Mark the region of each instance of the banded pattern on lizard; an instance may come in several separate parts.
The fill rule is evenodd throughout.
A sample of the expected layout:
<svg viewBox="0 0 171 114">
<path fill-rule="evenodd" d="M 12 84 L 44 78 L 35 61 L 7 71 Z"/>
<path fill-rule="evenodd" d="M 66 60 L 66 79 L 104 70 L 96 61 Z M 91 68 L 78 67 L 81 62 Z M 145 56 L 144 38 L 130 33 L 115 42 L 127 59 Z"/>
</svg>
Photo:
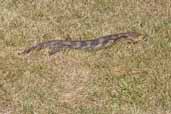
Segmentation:
<svg viewBox="0 0 171 114">
<path fill-rule="evenodd" d="M 72 41 L 64 40 L 52 40 L 43 42 L 35 45 L 29 48 L 24 50 L 23 52 L 19 53 L 20 54 L 26 54 L 30 52 L 35 49 L 40 50 L 45 48 L 49 48 L 50 52 L 49 50 L 49 55 L 52 55 L 58 52 L 62 49 L 64 48 L 65 50 L 65 48 L 74 49 L 94 49 L 101 48 L 112 45 L 114 43 L 122 39 L 127 39 L 133 41 L 134 41 L 135 38 L 141 35 L 140 33 L 134 32 L 124 32 L 126 33 L 121 33 L 109 35 L 104 36 L 96 38 L 97 39 L 87 40 L 79 40 L 81 41 L 77 40 L 74 41 L 70 40 Z"/>
</svg>

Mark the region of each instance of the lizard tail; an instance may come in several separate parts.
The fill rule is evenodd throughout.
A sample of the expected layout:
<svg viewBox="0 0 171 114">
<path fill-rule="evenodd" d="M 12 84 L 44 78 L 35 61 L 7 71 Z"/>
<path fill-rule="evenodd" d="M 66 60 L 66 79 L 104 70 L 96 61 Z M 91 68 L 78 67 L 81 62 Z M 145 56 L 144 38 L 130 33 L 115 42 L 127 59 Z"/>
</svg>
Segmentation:
<svg viewBox="0 0 171 114">
<path fill-rule="evenodd" d="M 19 55 L 31 53 L 30 52 L 38 47 L 37 46 L 36 44 L 35 46 L 33 46 L 24 50 L 23 52 L 19 53 Z"/>
<path fill-rule="evenodd" d="M 39 51 L 40 50 L 44 48 L 45 48 L 47 47 L 43 44 L 45 43 L 42 43 L 38 44 L 26 49 L 22 52 L 17 54 L 20 54 L 18 55 L 27 54 L 36 49 L 37 50 Z"/>
</svg>

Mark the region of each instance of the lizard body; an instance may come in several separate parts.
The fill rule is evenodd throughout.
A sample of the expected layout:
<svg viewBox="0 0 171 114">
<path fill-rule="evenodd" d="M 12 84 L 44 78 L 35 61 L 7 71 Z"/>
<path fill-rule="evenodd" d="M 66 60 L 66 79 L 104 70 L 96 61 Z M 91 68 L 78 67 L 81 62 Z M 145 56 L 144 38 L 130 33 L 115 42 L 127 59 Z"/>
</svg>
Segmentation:
<svg viewBox="0 0 171 114">
<path fill-rule="evenodd" d="M 26 49 L 22 52 L 19 54 L 26 54 L 30 52 L 35 49 L 40 50 L 45 48 L 49 48 L 50 49 L 49 54 L 50 55 L 52 55 L 60 51 L 60 49 L 66 48 L 73 49 L 95 49 L 104 47 L 109 46 L 118 41 L 122 39 L 134 40 L 134 38 L 135 38 L 141 35 L 142 34 L 140 34 L 136 32 L 124 32 L 126 33 L 121 33 L 109 35 L 104 36 L 100 37 L 90 40 L 79 40 L 81 41 L 77 40 L 74 41 L 70 40 L 72 41 L 64 40 L 52 40 L 43 42 L 35 45 L 31 47 Z"/>
</svg>

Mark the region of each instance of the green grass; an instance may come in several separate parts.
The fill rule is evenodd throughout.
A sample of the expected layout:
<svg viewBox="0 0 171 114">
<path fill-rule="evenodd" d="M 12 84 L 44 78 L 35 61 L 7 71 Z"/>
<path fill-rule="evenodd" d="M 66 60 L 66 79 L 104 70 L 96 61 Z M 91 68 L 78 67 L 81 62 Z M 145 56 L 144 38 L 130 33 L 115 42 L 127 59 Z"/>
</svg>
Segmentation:
<svg viewBox="0 0 171 114">
<path fill-rule="evenodd" d="M 41 0 L 37 1 L 27 0 L 0 0 L 0 114 L 60 114 L 137 114 L 167 114 L 171 113 L 171 19 L 171 4 L 170 0 L 106 0 Z M 53 56 L 49 57 L 46 50 L 39 52 L 34 52 L 28 55 L 18 55 L 17 53 L 34 44 L 51 39 L 64 39 L 69 36 L 74 40 L 83 39 L 92 39 L 99 36 L 126 31 L 136 31 L 143 34 L 144 38 L 136 44 L 128 44 L 124 42 L 116 44 L 109 48 L 96 51 L 90 51 L 72 50 L 61 52 Z"/>
</svg>

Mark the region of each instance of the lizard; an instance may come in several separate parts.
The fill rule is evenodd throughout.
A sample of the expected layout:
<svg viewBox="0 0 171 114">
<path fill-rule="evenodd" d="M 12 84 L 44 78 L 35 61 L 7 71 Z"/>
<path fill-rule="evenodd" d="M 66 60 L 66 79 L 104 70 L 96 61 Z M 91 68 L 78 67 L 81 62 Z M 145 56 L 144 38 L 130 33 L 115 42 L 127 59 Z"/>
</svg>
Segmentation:
<svg viewBox="0 0 171 114">
<path fill-rule="evenodd" d="M 110 46 L 115 43 L 121 40 L 122 39 L 127 39 L 133 41 L 135 41 L 133 40 L 141 35 L 142 34 L 135 32 L 124 32 L 122 33 L 112 34 L 95 38 L 96 39 L 88 40 L 51 40 L 39 43 L 28 48 L 22 52 L 18 54 L 25 54 L 29 53 L 34 50 L 40 50 L 45 48 L 49 48 L 49 55 L 53 55 L 58 52 L 62 49 L 67 49 L 65 48 L 74 49 L 96 49 L 105 47 Z"/>
</svg>

